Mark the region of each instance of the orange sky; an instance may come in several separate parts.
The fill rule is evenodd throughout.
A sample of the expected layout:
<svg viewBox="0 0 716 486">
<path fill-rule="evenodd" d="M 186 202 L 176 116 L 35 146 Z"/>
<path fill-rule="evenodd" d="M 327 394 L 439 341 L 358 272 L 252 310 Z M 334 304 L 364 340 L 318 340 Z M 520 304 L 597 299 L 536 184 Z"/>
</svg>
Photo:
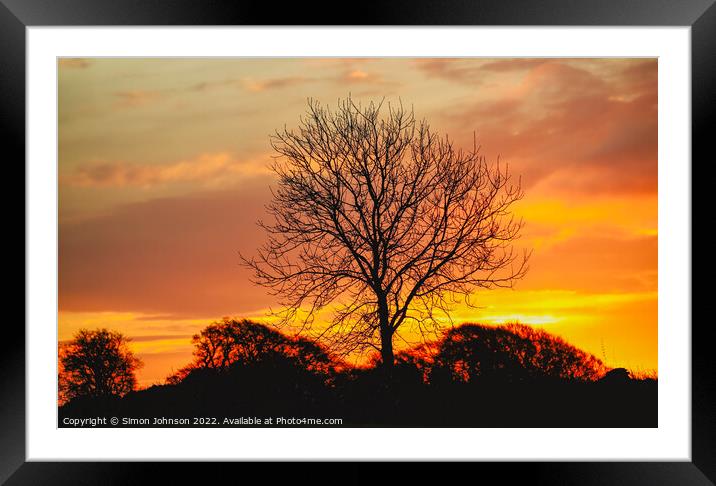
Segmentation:
<svg viewBox="0 0 716 486">
<path fill-rule="evenodd" d="M 482 291 L 476 295 L 481 309 L 455 309 L 454 320 L 498 323 L 516 320 L 542 327 L 597 355 L 611 365 L 647 370 L 657 368 L 657 60 L 651 59 L 75 59 L 59 61 L 59 339 L 69 339 L 79 327 L 111 327 L 127 334 L 145 365 L 139 376 L 142 385 L 158 382 L 191 359 L 190 335 L 222 315 L 262 318 L 275 301 L 248 281 L 248 271 L 239 266 L 238 251 L 251 255 L 263 238 L 254 221 L 262 217 L 273 179 L 267 168 L 271 154 L 267 136 L 277 128 L 296 125 L 309 96 L 331 105 L 350 92 L 357 101 L 384 98 L 414 105 L 415 113 L 460 143 L 471 144 L 474 131 L 488 160 L 500 156 L 522 180 L 526 196 L 515 209 L 527 222 L 518 245 L 534 249 L 528 275 L 512 290 Z"/>
</svg>

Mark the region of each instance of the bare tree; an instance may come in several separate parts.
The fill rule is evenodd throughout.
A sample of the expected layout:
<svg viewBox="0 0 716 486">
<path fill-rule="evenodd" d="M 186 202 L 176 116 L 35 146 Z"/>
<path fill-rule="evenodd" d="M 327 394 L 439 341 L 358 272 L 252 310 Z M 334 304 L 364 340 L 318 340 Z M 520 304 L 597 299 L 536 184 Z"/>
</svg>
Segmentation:
<svg viewBox="0 0 716 486">
<path fill-rule="evenodd" d="M 267 210 L 273 221 L 259 223 L 267 233 L 267 240 L 255 256 L 243 261 L 254 270 L 254 281 L 280 297 L 284 322 L 297 319 L 310 330 L 317 312 L 333 303 L 332 320 L 318 337 L 330 340 L 334 351 L 349 352 L 373 347 L 380 351 L 383 366 L 390 370 L 394 363 L 393 340 L 397 330 L 409 323 L 422 333 L 437 331 L 454 304 L 462 301 L 472 305 L 471 293 L 478 288 L 507 287 L 526 273 L 528 255 L 515 252 L 511 243 L 518 237 L 523 222 L 511 215 L 511 205 L 523 196 L 519 181 L 513 183 L 506 167 L 487 163 L 475 143 L 469 151 L 455 148 L 452 141 L 433 132 L 426 121 L 416 122 L 413 111 L 380 102 L 361 106 L 349 98 L 339 102 L 335 111 L 309 99 L 307 113 L 296 130 L 283 129 L 270 138 L 277 155 L 271 167 L 279 179 Z"/>
</svg>

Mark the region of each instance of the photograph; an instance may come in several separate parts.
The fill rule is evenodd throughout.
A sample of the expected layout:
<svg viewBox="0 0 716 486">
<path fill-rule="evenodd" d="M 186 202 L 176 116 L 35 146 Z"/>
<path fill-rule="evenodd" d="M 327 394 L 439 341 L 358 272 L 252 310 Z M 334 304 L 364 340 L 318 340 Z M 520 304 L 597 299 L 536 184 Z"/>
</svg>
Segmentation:
<svg viewBox="0 0 716 486">
<path fill-rule="evenodd" d="M 658 194 L 658 57 L 438 57 L 57 57 L 57 426 L 61 428 L 133 427 L 494 428 L 658 428 Z"/>
</svg>

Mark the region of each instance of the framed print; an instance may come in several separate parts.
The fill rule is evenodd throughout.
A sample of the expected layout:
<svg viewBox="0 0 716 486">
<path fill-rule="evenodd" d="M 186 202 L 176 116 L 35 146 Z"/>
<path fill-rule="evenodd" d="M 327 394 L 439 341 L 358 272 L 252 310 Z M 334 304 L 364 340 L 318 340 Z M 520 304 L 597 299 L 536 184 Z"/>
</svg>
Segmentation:
<svg viewBox="0 0 716 486">
<path fill-rule="evenodd" d="M 347 461 L 355 482 L 366 475 L 364 461 L 467 461 L 484 470 L 513 461 L 515 474 L 546 484 L 712 484 L 716 475 L 712 364 L 704 318 L 693 318 L 693 297 L 708 287 L 692 286 L 693 220 L 705 205 L 706 127 L 712 119 L 715 6 L 694 0 L 676 8 L 635 1 L 579 5 L 557 0 L 544 3 L 410 4 L 393 3 L 380 14 L 360 11 L 349 21 L 290 7 L 277 13 L 255 3 L 177 4 L 3 2 L 2 109 L 10 153 L 25 160 L 25 326 L 3 358 L 2 479 L 9 483 L 133 482 L 154 460 L 167 476 L 184 471 L 177 461 L 220 461 Z M 698 260 L 699 273 L 712 264 Z"/>
</svg>

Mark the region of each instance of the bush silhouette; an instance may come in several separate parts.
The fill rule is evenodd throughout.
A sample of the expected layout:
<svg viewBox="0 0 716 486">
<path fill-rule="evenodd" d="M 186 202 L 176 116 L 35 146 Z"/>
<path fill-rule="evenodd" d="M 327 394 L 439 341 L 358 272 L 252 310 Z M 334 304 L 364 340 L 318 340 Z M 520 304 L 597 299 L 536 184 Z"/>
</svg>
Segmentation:
<svg viewBox="0 0 716 486">
<path fill-rule="evenodd" d="M 242 368 L 260 369 L 265 371 L 272 368 L 281 368 L 285 373 L 290 367 L 305 373 L 321 376 L 327 380 L 335 373 L 336 364 L 329 354 L 319 345 L 300 337 L 292 338 L 267 326 L 244 319 L 240 320 L 225 318 L 221 321 L 212 323 L 191 339 L 194 346 L 194 361 L 167 379 L 170 384 L 176 384 L 181 382 L 193 373 L 206 375 L 207 371 L 217 373 L 227 373 Z"/>
<path fill-rule="evenodd" d="M 449 331 L 440 342 L 430 370 L 430 381 L 437 382 L 448 380 L 456 382 L 490 381 L 497 380 L 505 382 L 524 381 L 545 378 L 593 381 L 603 376 L 607 369 L 601 361 L 592 355 L 578 349 L 557 336 L 552 335 L 543 330 L 535 329 L 525 325 L 517 324 L 495 327 L 473 324 L 467 324 Z"/>
</svg>

